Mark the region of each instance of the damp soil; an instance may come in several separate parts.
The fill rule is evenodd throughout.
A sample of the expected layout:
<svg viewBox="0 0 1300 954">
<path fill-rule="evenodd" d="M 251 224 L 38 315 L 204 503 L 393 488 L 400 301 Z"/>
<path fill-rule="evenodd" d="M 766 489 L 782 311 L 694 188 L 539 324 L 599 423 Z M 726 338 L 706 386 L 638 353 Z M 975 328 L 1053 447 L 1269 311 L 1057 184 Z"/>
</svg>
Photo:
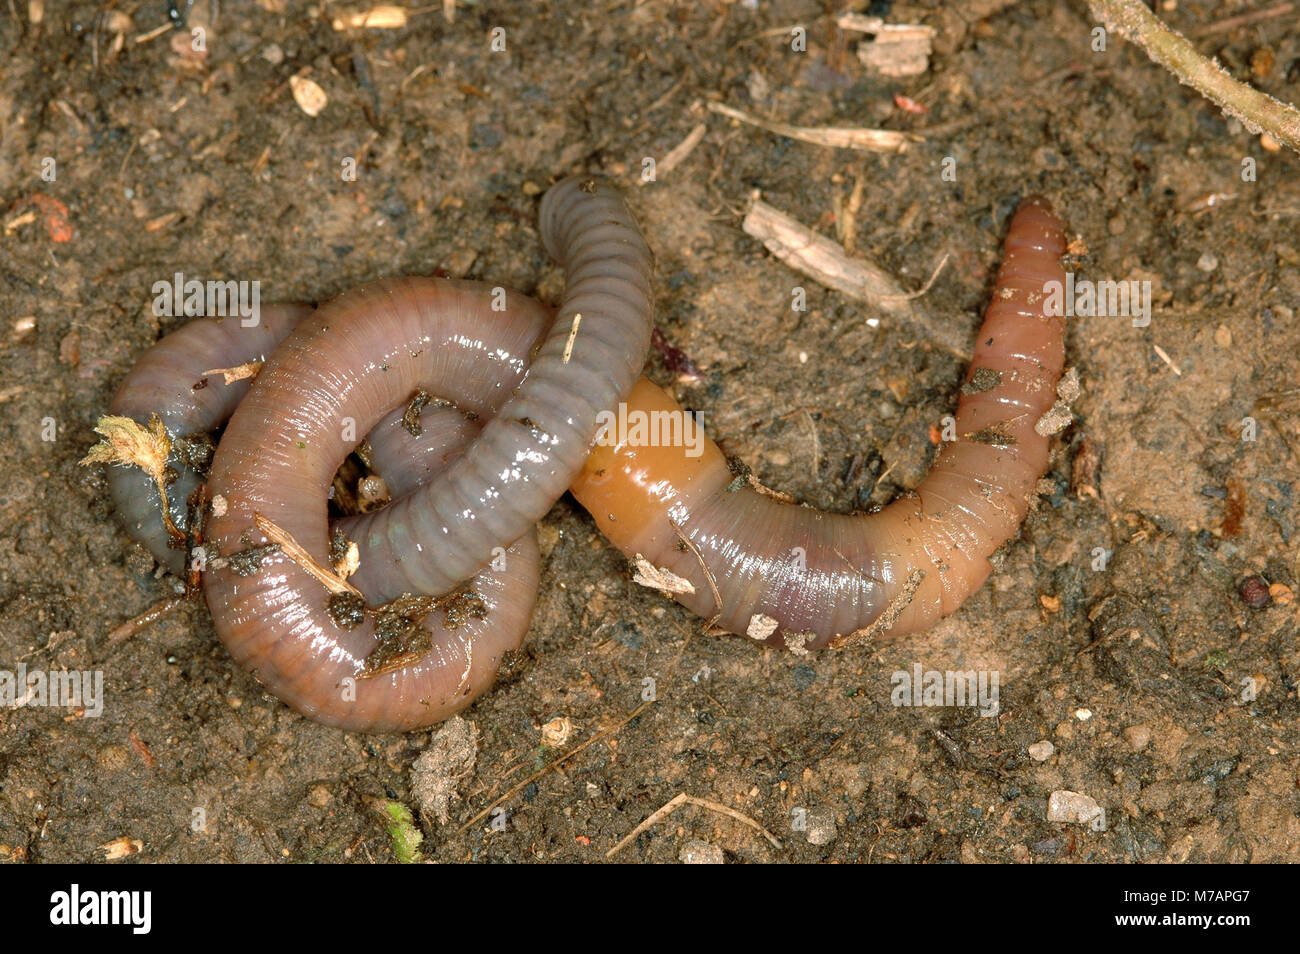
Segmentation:
<svg viewBox="0 0 1300 954">
<path fill-rule="evenodd" d="M 390 800 L 407 805 L 424 832 L 421 856 L 438 861 L 598 861 L 653 812 L 683 792 L 693 798 L 618 850 L 616 861 L 1068 862 L 1300 860 L 1297 537 L 1300 161 L 1249 134 L 1117 39 L 1096 53 L 1082 3 L 870 4 L 891 22 L 933 25 L 936 46 L 925 73 L 893 80 L 865 70 L 827 3 L 455 3 L 455 23 L 427 4 L 401 29 L 334 29 L 344 6 L 243 0 L 194 5 L 189 26 L 206 24 L 204 54 L 193 52 L 190 33 L 166 33 L 164 2 L 47 3 L 39 26 L 21 2 L 0 10 L 0 669 L 103 671 L 103 713 L 0 707 L 0 861 L 395 861 Z M 554 300 L 563 279 L 537 242 L 538 192 L 568 172 L 601 172 L 622 185 L 656 255 L 659 345 L 648 366 L 764 484 L 843 513 L 880 504 L 919 482 L 934 454 L 933 431 L 955 405 L 965 367 L 912 327 L 790 272 L 739 227 L 752 194 L 840 242 L 854 183 L 866 183 L 850 232 L 857 251 L 917 290 L 949 259 L 920 304 L 970 341 L 988 296 L 1008 212 L 1031 190 L 1048 196 L 1079 240 L 1078 277 L 1151 282 L 1151 320 L 1072 318 L 1067 351 L 1084 387 L 1046 475 L 1051 485 L 985 586 L 957 613 L 922 635 L 851 651 L 796 655 L 702 632 L 701 621 L 631 580 L 631 568 L 567 497 L 540 524 L 545 561 L 538 607 L 524 646 L 456 731 L 469 753 L 428 732 L 370 738 L 315 725 L 277 702 L 227 657 L 200 602 L 186 603 L 120 640 L 108 633 L 173 594 L 173 585 L 112 521 L 102 472 L 78 466 L 115 388 L 136 358 L 183 319 L 154 317 L 152 286 L 173 276 L 260 281 L 263 301 L 324 300 L 363 280 L 410 273 L 482 278 Z M 1198 48 L 1281 100 L 1300 101 L 1300 34 L 1285 17 L 1196 36 Z M 932 130 L 900 154 L 857 153 L 793 141 L 709 112 L 711 101 L 800 125 Z M 995 672 L 1001 711 L 892 705 L 893 674 L 921 670 Z M 1105 825 L 1048 821 L 1047 799 L 1060 789 L 1088 795 L 1105 811 Z M 1191 32 L 1247 6 L 1186 0 L 1164 16 Z M 701 123 L 705 135 L 674 169 L 642 183 L 643 158 L 662 160 Z M 315 81 L 328 101 L 314 118 L 296 102 L 291 77 Z M 1273 590 L 1248 606 L 1238 587 L 1258 574 Z M 737 811 L 772 833 L 776 844 L 708 804 Z M 603 731 L 603 738 L 530 781 L 547 764 Z M 807 26 L 807 51 L 791 50 L 792 25 Z M 793 287 L 806 287 L 807 311 L 791 310 Z"/>
</svg>

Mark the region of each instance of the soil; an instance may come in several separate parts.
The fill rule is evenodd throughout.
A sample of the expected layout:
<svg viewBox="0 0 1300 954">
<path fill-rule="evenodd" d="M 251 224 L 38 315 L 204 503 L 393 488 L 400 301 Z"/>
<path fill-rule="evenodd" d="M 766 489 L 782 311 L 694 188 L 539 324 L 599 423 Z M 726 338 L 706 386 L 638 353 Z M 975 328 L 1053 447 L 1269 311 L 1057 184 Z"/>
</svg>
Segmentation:
<svg viewBox="0 0 1300 954">
<path fill-rule="evenodd" d="M 597 861 L 675 795 L 692 797 L 616 852 L 616 861 L 1300 861 L 1297 548 L 1300 161 L 1237 125 L 1115 36 L 1097 53 L 1082 2 L 872 3 L 868 12 L 937 29 L 927 71 L 893 79 L 865 70 L 829 3 L 457 3 L 451 24 L 438 4 L 417 6 L 402 29 L 333 28 L 353 7 L 266 0 L 195 4 L 185 29 L 168 33 L 165 2 L 71 2 L 0 9 L 0 274 L 0 669 L 103 671 L 102 715 L 52 708 L 0 708 L 0 860 L 388 862 L 413 855 L 401 803 L 425 835 L 414 856 L 440 861 Z M 1008 213 L 1031 190 L 1051 198 L 1079 241 L 1078 277 L 1152 282 L 1151 322 L 1079 317 L 1069 322 L 1068 356 L 1084 388 L 1052 460 L 1047 493 L 985 587 L 928 633 L 868 649 L 797 656 L 702 632 L 700 620 L 631 580 L 630 568 L 571 499 L 561 499 L 540 527 L 546 559 L 538 608 L 524 648 L 451 733 L 368 737 L 317 726 L 276 701 L 230 661 L 201 602 L 187 602 L 117 642 L 108 633 L 171 595 L 173 585 L 112 521 L 101 469 L 78 466 L 117 384 L 142 351 L 184 319 L 154 317 L 152 285 L 174 276 L 261 281 L 262 300 L 323 300 L 363 280 L 408 273 L 481 277 L 554 300 L 563 280 L 536 238 L 537 194 L 562 174 L 598 171 L 622 185 L 658 259 L 658 327 L 703 373 L 685 384 L 657 351 L 648 366 L 764 484 L 844 513 L 884 502 L 920 481 L 934 453 L 930 430 L 955 406 L 964 364 L 911 327 L 790 271 L 739 228 L 752 194 L 840 242 L 854 183 L 865 182 L 851 234 L 857 252 L 918 291 L 949 256 L 920 306 L 970 340 L 986 302 Z M 1300 34 L 1288 17 L 1193 37 L 1237 76 L 1288 102 L 1300 101 Z M 791 140 L 708 111 L 711 100 L 798 125 L 931 130 L 900 154 L 852 152 Z M 914 669 L 996 671 L 1001 709 L 892 705 L 893 674 Z M 1248 7 L 1186 0 L 1161 15 L 1189 33 Z M 1048 821 L 1048 797 L 1062 789 L 1091 797 L 1104 812 L 1087 823 Z M 702 122 L 708 131 L 676 168 L 642 183 L 643 157 L 662 160 Z M 297 102 L 290 78 L 314 81 L 328 100 L 313 118 Z M 1273 589 L 1249 606 L 1238 587 L 1256 574 Z M 529 777 L 602 731 L 607 734 L 530 781 Z M 794 286 L 807 288 L 807 311 L 791 311 Z M 793 25 L 807 27 L 806 51 L 792 50 Z M 192 50 L 193 26 L 205 26 L 205 52 Z"/>
</svg>

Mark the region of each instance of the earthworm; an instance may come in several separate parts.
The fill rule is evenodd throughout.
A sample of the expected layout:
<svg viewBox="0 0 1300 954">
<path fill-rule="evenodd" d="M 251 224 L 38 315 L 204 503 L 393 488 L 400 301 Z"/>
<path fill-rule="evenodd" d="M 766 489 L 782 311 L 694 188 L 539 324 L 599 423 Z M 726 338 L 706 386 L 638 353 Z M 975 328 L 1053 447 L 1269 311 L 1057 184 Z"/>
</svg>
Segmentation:
<svg viewBox="0 0 1300 954">
<path fill-rule="evenodd" d="M 360 679 L 365 663 L 330 666 L 344 650 L 329 639 L 345 639 L 361 654 L 376 643 L 373 621 L 364 620 L 349 632 L 325 616 L 313 647 L 313 667 L 333 675 L 338 684 L 325 700 L 355 695 L 357 703 L 342 722 L 313 701 L 310 689 L 279 685 L 279 676 L 253 670 L 271 688 L 308 715 L 343 726 L 375 730 L 408 728 L 441 719 L 465 705 L 491 684 L 504 651 L 518 647 L 529 623 L 536 590 L 539 560 L 534 537 L 530 533 L 500 553 L 499 572 L 488 570 L 473 579 L 472 590 L 483 612 L 428 620 L 430 650 L 413 664 Z M 313 309 L 304 305 L 263 306 L 258 323 L 247 328 L 236 319 L 197 319 L 162 339 L 133 367 L 112 405 L 114 413 L 142 419 L 156 412 L 178 443 L 188 435 L 199 437 L 223 426 L 250 390 L 247 379 L 224 384 L 220 376 L 202 373 L 218 363 L 228 368 L 265 359 Z M 496 326 L 475 332 L 463 315 L 487 308 L 490 289 L 470 283 L 413 279 L 357 290 L 354 297 L 405 291 L 415 308 L 450 314 L 451 320 L 425 322 L 430 354 L 442 353 L 452 369 L 475 366 L 478 400 L 465 399 L 466 406 L 488 412 L 522 381 L 529 351 L 552 318 L 549 310 L 520 294 L 511 294 Z M 370 462 L 396 499 L 412 492 L 452 461 L 480 430 L 462 411 L 436 405 L 421 410 L 418 438 L 406 431 L 400 407 L 379 421 L 367 436 Z M 182 573 L 185 553 L 171 547 L 160 518 L 158 489 L 138 469 L 110 468 L 109 479 L 117 510 L 129 532 L 173 572 Z M 186 526 L 185 497 L 204 477 L 178 459 L 168 497 L 175 523 Z M 311 580 L 300 609 L 308 621 L 325 614 L 312 609 L 324 605 L 325 592 Z M 347 533 L 364 526 L 370 515 L 334 522 Z M 366 706 L 380 710 L 378 719 L 365 723 Z M 269 555 L 258 563 L 268 571 L 276 560 Z M 220 572 L 216 566 L 207 570 L 206 580 Z M 252 583 L 233 575 L 232 585 Z M 240 646 L 231 649 L 241 662 Z"/>
<path fill-rule="evenodd" d="M 518 540 L 569 484 L 611 542 L 694 586 L 681 602 L 724 627 L 802 650 L 913 631 L 952 611 L 988 577 L 990 554 L 1016 532 L 1047 462 L 1048 440 L 1033 427 L 1053 402 L 1063 362 L 1063 327 L 1042 309 L 1045 283 L 1062 279 L 1063 228 L 1042 199 L 1023 202 L 1008 230 L 1004 260 L 956 412 L 957 434 L 915 492 L 875 514 L 850 517 L 794 507 L 744 484 L 711 440 L 693 457 L 684 445 L 590 446 L 598 415 L 625 393 L 645 357 L 651 322 L 649 254 L 618 197 L 572 179 L 549 192 L 541 210 L 543 240 L 569 271 L 564 304 L 540 348 L 533 348 L 551 316 L 519 293 L 505 293 L 505 312 L 489 315 L 498 287 L 420 279 L 382 281 L 344 294 L 304 321 L 271 355 L 256 384 L 236 410 L 213 462 L 210 489 L 225 509 L 208 526 L 211 549 L 229 559 L 263 538 L 253 529 L 255 512 L 274 521 L 320 560 L 328 550 L 326 489 L 359 433 L 370 432 L 373 462 L 399 500 L 380 512 L 338 522 L 362 547 L 361 568 L 354 577 L 371 597 L 445 592 L 492 560 L 471 585 L 483 614 L 448 612 L 424 656 L 376 674 L 365 674 L 377 638 L 370 618 L 348 630 L 323 610 L 321 585 L 282 553 L 265 553 L 248 577 L 216 564 L 203 577 L 219 634 L 234 656 L 279 697 L 320 722 L 379 732 L 428 725 L 463 707 L 490 683 L 502 655 L 521 640 L 535 597 L 538 558 L 531 535 Z M 406 434 L 400 405 L 422 389 L 458 407 L 427 407 L 420 415 L 428 443 Z M 641 378 L 624 402 L 630 411 L 682 413 L 668 394 Z M 114 406 L 141 415 L 168 407 L 165 391 Z M 467 416 L 490 418 L 481 434 Z M 180 419 L 187 429 L 203 422 L 193 414 Z"/>
<path fill-rule="evenodd" d="M 597 429 L 597 417 L 628 392 L 644 365 L 653 326 L 652 255 L 618 193 L 589 179 L 569 178 L 549 189 L 540 209 L 540 232 L 546 248 L 566 269 L 565 292 L 550 331 L 528 369 L 526 383 L 485 426 L 479 439 L 452 465 L 418 493 L 377 513 L 359 542 L 371 558 L 363 561 L 358 584 L 369 593 L 391 597 L 406 591 L 442 594 L 491 560 L 494 549 L 518 539 L 546 513 L 581 469 Z M 491 320 L 493 313 L 484 309 L 479 320 Z M 334 371 L 341 381 L 350 379 L 347 372 Z M 432 392 L 456 400 L 434 387 Z M 237 413 L 231 429 L 241 424 Z"/>
<path fill-rule="evenodd" d="M 261 308 L 258 322 L 245 326 L 238 318 L 194 320 L 166 336 L 142 355 L 120 386 L 109 408 L 112 414 L 143 421 L 156 413 L 177 447 L 176 479 L 168 486 L 169 511 L 175 526 L 185 526 L 187 497 L 196 489 L 210 461 L 212 447 L 206 437 L 226 422 L 249 389 L 247 378 L 224 385 L 220 376 L 204 372 L 264 360 L 312 308 L 307 305 L 269 305 Z M 185 555 L 182 549 L 172 548 L 160 517 L 160 495 L 155 483 L 139 469 L 112 466 L 106 473 L 117 516 L 126 530 L 176 576 L 183 575 Z"/>
<path fill-rule="evenodd" d="M 566 288 L 558 315 L 521 294 L 479 283 L 408 279 L 376 282 L 345 293 L 302 320 L 287 337 L 276 324 L 271 352 L 247 396 L 224 399 L 218 413 L 178 415 L 169 408 L 187 395 L 176 384 L 192 374 L 170 368 L 163 388 L 152 387 L 158 366 L 174 360 L 183 343 L 166 349 L 127 380 L 119 412 L 141 417 L 162 409 L 172 428 L 214 424 L 237 403 L 211 463 L 207 488 L 215 506 L 207 530 L 204 592 L 218 633 L 235 658 L 279 698 L 318 721 L 348 729 L 387 731 L 430 725 L 466 705 L 490 684 L 505 652 L 519 646 L 536 597 L 537 555 L 532 528 L 582 467 L 601 412 L 629 389 L 645 360 L 653 320 L 650 253 L 618 193 L 590 180 L 570 179 L 553 186 L 541 204 L 543 243 L 566 269 Z M 359 610 L 346 620 L 302 562 L 261 547 L 267 520 L 325 566 L 331 538 L 325 497 L 340 463 L 367 432 L 397 500 L 376 513 L 337 522 L 360 547 L 360 568 L 352 580 L 372 603 L 407 606 L 413 595 L 444 596 L 442 624 L 429 617 L 432 637 L 374 660 L 393 633 Z M 397 429 L 402 405 L 421 392 L 459 409 L 426 408 L 420 417 L 447 442 L 429 440 L 417 457 Z M 151 500 L 137 476 L 133 503 L 118 497 L 129 527 L 144 525 Z M 430 609 L 417 601 L 418 618 L 398 620 L 396 635 L 407 640 Z M 471 439 L 465 415 L 487 422 Z M 168 567 L 178 569 L 176 555 L 162 548 Z"/>
<path fill-rule="evenodd" d="M 955 440 L 945 443 L 928 475 L 914 490 L 878 512 L 850 516 L 823 512 L 776 499 L 737 476 L 713 441 L 692 442 L 699 453 L 693 457 L 685 440 L 658 446 L 614 442 L 595 448 L 572 490 L 610 541 L 631 557 L 639 557 L 670 574 L 649 580 L 722 628 L 797 650 L 844 645 L 921 630 L 955 609 L 990 575 L 990 555 L 1017 532 L 1048 462 L 1049 439 L 1034 427 L 1054 403 L 1064 360 L 1062 319 L 1045 314 L 1045 284 L 1066 278 L 1059 259 L 1065 250 L 1064 228 L 1044 199 L 1032 198 L 1021 203 L 1008 228 L 1002 264 L 957 406 Z M 627 413 L 682 415 L 676 400 L 643 378 L 626 398 Z"/>
</svg>

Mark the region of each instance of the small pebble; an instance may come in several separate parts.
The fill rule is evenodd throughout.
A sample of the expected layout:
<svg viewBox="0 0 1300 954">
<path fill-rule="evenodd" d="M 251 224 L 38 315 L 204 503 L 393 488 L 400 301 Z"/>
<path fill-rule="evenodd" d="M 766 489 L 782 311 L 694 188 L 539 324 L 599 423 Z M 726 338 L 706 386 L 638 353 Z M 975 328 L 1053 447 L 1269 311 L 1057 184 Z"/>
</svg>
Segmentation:
<svg viewBox="0 0 1300 954">
<path fill-rule="evenodd" d="M 806 818 L 806 836 L 808 843 L 819 846 L 831 843 L 837 836 L 837 828 L 833 812 L 827 808 L 815 808 L 808 811 Z"/>
<path fill-rule="evenodd" d="M 1268 582 L 1258 575 L 1251 575 L 1240 582 L 1238 589 L 1241 600 L 1252 608 L 1262 608 L 1270 605 L 1271 599 Z"/>
<path fill-rule="evenodd" d="M 1201 255 L 1197 262 L 1197 268 L 1202 271 L 1208 273 L 1215 271 L 1219 263 L 1217 257 L 1211 253 L 1207 252 Z"/>
<path fill-rule="evenodd" d="M 1096 800 L 1085 794 L 1064 790 L 1051 792 L 1048 803 L 1047 816 L 1048 821 L 1078 824 L 1088 824 L 1099 814 L 1100 808 Z"/>
<path fill-rule="evenodd" d="M 1036 761 L 1043 762 L 1050 758 L 1055 753 L 1055 746 L 1049 741 L 1043 740 L 1030 745 L 1027 750 L 1030 757 Z"/>
<path fill-rule="evenodd" d="M 1124 729 L 1122 734 L 1128 745 L 1135 751 L 1142 751 L 1149 743 L 1153 734 L 1150 727 L 1144 724 L 1138 724 Z"/>
<path fill-rule="evenodd" d="M 723 851 L 719 847 L 697 839 L 687 841 L 682 847 L 679 854 L 679 860 L 685 864 L 725 864 L 725 857 Z"/>
</svg>

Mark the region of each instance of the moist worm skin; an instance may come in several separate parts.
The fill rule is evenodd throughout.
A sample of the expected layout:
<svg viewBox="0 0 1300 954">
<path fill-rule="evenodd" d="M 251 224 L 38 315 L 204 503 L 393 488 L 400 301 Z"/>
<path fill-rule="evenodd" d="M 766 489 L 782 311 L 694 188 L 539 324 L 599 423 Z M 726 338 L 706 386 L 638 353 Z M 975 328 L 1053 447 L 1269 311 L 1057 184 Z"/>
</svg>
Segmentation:
<svg viewBox="0 0 1300 954">
<path fill-rule="evenodd" d="M 329 535 L 327 496 L 335 472 L 362 435 L 369 434 L 385 466 L 393 461 L 393 418 L 419 389 L 455 403 L 461 412 L 489 418 L 523 385 L 530 352 L 552 321 L 550 309 L 517 292 L 505 292 L 505 311 L 494 310 L 494 289 L 480 283 L 411 278 L 380 281 L 351 290 L 317 309 L 277 347 L 232 416 L 216 452 L 208 483 L 210 494 L 225 499 L 226 513 L 209 521 L 206 540 L 224 557 L 265 541 L 254 525 L 255 511 L 284 529 L 321 564 L 328 565 Z M 319 722 L 356 731 L 396 731 L 431 725 L 464 707 L 491 684 L 504 653 L 520 645 L 537 595 L 538 557 L 533 533 L 503 543 L 504 569 L 485 568 L 471 583 L 488 612 L 449 631 L 437 610 L 424 621 L 433 634 L 433 649 L 418 661 L 392 672 L 360 679 L 366 657 L 377 645 L 371 618 L 351 630 L 339 627 L 326 611 L 327 594 L 319 583 L 281 552 L 264 558 L 255 573 L 241 577 L 230 567 L 209 566 L 203 576 L 204 591 L 218 634 L 236 660 L 284 702 Z M 385 510 L 342 522 L 361 545 L 361 568 L 351 579 L 374 605 L 407 591 L 384 585 L 391 567 L 431 549 L 419 537 L 366 533 L 369 521 L 427 492 L 471 450 L 429 443 L 424 486 L 394 467 L 383 475 L 394 493 L 410 492 Z M 431 428 L 464 438 L 463 423 Z M 425 408 L 422 421 L 439 408 Z"/>
<path fill-rule="evenodd" d="M 924 482 L 879 512 L 853 516 L 833 514 L 782 502 L 737 482 L 721 452 L 708 440 L 700 457 L 687 456 L 685 446 L 596 447 L 572 489 L 606 536 L 628 556 L 638 554 L 692 583 L 696 592 L 676 597 L 687 607 L 732 632 L 762 634 L 771 644 L 814 648 L 918 631 L 956 609 L 990 574 L 992 553 L 1016 533 L 1048 461 L 1050 438 L 1036 433 L 1034 424 L 1053 405 L 1064 359 L 1062 319 L 1044 314 L 1045 283 L 1066 279 L 1060 260 L 1066 246 L 1063 227 L 1044 199 L 1025 199 L 1013 216 L 1004 245 L 1004 257 L 955 415 L 957 440 L 944 445 Z M 643 378 L 627 397 L 629 411 L 678 411 L 677 402 Z M 767 617 L 779 627 L 768 635 L 760 625 L 751 629 L 756 617 Z"/>
<path fill-rule="evenodd" d="M 394 555 L 390 563 L 362 559 L 363 589 L 391 597 L 405 591 L 442 594 L 486 565 L 497 547 L 508 545 L 529 530 L 561 496 L 585 462 L 602 411 L 615 405 L 636 380 L 646 359 L 653 323 L 652 256 L 619 193 L 593 179 L 571 178 L 554 185 L 542 199 L 539 228 L 546 248 L 566 270 L 566 289 L 554 323 L 517 392 L 485 426 L 479 439 L 455 462 L 416 493 L 376 513 L 361 542 L 362 550 Z M 432 388 L 439 397 L 454 397 Z"/>
<path fill-rule="evenodd" d="M 206 435 L 225 423 L 250 388 L 247 379 L 225 386 L 221 375 L 204 375 L 205 370 L 231 368 L 250 361 L 264 360 L 298 323 L 313 310 L 311 306 L 290 304 L 262 306 L 257 325 L 244 326 L 239 318 L 195 319 L 160 340 L 140 358 L 121 384 L 110 407 L 110 413 L 143 422 L 156 412 L 173 439 L 195 434 Z M 125 529 L 175 575 L 183 576 L 185 555 L 180 549 L 171 549 L 160 516 L 160 497 L 153 481 L 137 468 L 109 467 L 107 476 L 117 516 Z M 177 527 L 186 525 L 186 500 L 201 480 L 193 471 L 174 463 L 178 478 L 168 487 L 169 510 Z"/>
<path fill-rule="evenodd" d="M 323 587 L 281 552 L 266 556 L 248 577 L 215 560 L 203 574 L 203 587 L 219 635 L 236 660 L 286 703 L 318 721 L 348 729 L 387 731 L 430 725 L 463 707 L 490 684 L 503 654 L 521 642 L 536 596 L 538 555 L 532 529 L 584 464 L 600 413 L 628 391 L 644 363 L 653 323 L 652 257 L 619 194 L 593 179 L 558 182 L 542 200 L 541 233 L 547 248 L 568 272 L 559 318 L 526 296 L 481 284 L 412 279 L 377 282 L 344 294 L 308 317 L 281 343 L 292 320 L 276 326 L 262 371 L 242 402 L 234 391 L 204 415 L 166 413 L 169 432 L 211 429 L 236 407 L 212 462 L 207 488 L 226 508 L 207 525 L 208 547 L 226 558 L 266 540 L 254 527 L 254 513 L 276 523 L 323 565 L 328 563 L 327 489 L 344 457 L 367 431 L 398 499 L 380 512 L 340 522 L 361 549 L 361 567 L 352 579 L 373 605 L 408 592 L 441 595 L 469 578 L 488 610 L 486 620 L 469 619 L 452 634 L 429 618 L 435 648 L 414 664 L 370 678 L 357 678 L 376 643 L 371 619 L 348 631 L 326 614 Z M 160 344 L 128 382 L 120 413 L 141 419 L 182 400 L 190 369 L 175 370 L 163 391 L 149 388 L 169 362 L 183 367 L 186 348 Z M 418 448 L 395 430 L 401 407 L 420 389 L 489 423 L 467 446 L 466 421 L 423 412 L 447 440 Z M 129 530 L 140 539 L 158 506 L 143 476 L 115 492 Z M 249 345 L 211 347 L 196 330 L 187 336 L 207 367 L 220 352 L 229 366 L 251 359 Z M 176 572 L 183 567 L 162 536 L 145 542 Z"/>
</svg>

